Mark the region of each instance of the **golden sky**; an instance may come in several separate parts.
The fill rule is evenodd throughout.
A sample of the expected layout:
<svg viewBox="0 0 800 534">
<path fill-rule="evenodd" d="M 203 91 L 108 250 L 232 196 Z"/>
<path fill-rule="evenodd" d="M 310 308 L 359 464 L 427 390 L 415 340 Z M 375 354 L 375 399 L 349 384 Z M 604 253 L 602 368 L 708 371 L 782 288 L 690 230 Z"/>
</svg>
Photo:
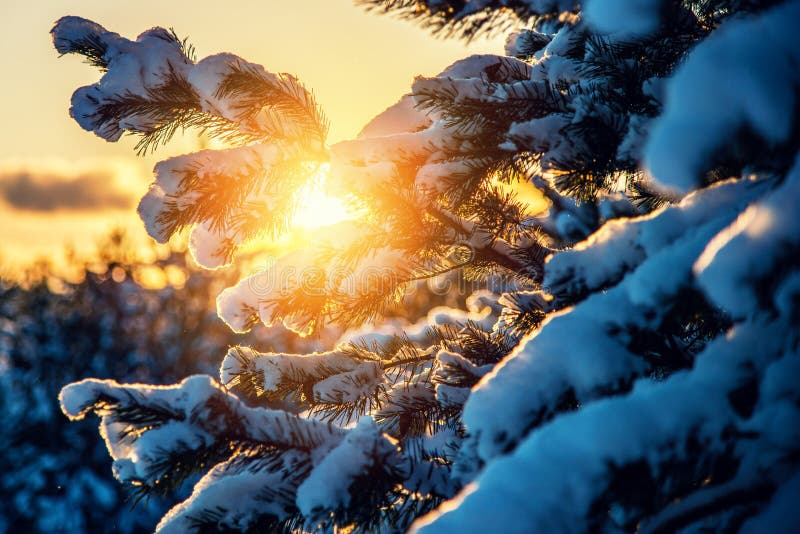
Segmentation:
<svg viewBox="0 0 800 534">
<path fill-rule="evenodd" d="M 177 139 L 151 157 L 135 157 L 132 138 L 110 144 L 79 128 L 67 115 L 71 93 L 79 86 L 96 82 L 100 74 L 77 57 L 57 58 L 48 33 L 54 21 L 65 14 L 87 17 L 131 39 L 151 26 L 173 27 L 180 36 L 188 36 L 199 58 L 222 51 L 235 53 L 272 71 L 293 73 L 312 89 L 331 120 L 330 143 L 351 137 L 371 118 L 407 92 L 415 75 L 434 75 L 458 58 L 474 53 L 501 53 L 502 39 L 486 40 L 466 45 L 460 41 L 436 39 L 408 22 L 364 12 L 349 0 L 262 0 L 258 1 L 84 0 L 1 0 L 0 5 L 0 66 L 3 127 L 0 131 L 0 267 L 5 269 L 30 262 L 39 255 L 57 259 L 66 244 L 88 253 L 98 238 L 116 224 L 131 229 L 141 240 L 145 237 L 132 206 L 145 191 L 153 164 L 160 159 L 197 149 L 194 138 Z M 113 181 L 116 186 L 101 195 L 95 185 Z"/>
</svg>

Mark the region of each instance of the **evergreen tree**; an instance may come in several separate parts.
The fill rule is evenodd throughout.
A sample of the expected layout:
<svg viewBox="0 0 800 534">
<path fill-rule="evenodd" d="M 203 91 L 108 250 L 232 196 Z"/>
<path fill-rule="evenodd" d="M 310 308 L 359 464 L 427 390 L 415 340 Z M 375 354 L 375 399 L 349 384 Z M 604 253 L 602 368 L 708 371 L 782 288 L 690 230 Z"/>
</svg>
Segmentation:
<svg viewBox="0 0 800 534">
<path fill-rule="evenodd" d="M 52 30 L 58 52 L 81 54 L 104 72 L 101 82 L 75 91 L 70 112 L 81 126 L 112 142 L 125 133 L 141 136 L 137 148 L 148 151 L 182 128 L 198 128 L 229 143 L 229 148 L 174 157 L 157 164 L 155 181 L 138 208 L 150 235 L 162 241 L 187 226 L 195 259 L 211 269 L 232 261 L 240 245 L 265 234 L 278 235 L 289 226 L 298 197 L 326 173 L 329 187 L 348 195 L 360 218 L 333 227 L 308 254 L 316 260 L 296 277 L 280 278 L 310 260 L 297 253 L 221 292 L 217 312 L 235 332 L 279 322 L 306 336 L 332 323 L 357 326 L 377 316 L 418 281 L 457 271 L 468 280 L 488 279 L 505 294 L 476 293 L 472 311 L 402 335 L 363 331 L 326 352 L 293 355 L 233 346 L 223 360 L 219 381 L 199 374 L 167 388 L 88 379 L 61 390 L 62 410 L 74 419 L 97 413 L 119 480 L 140 495 L 160 493 L 196 473 L 205 473 L 188 497 L 159 522 L 159 532 L 296 530 L 399 531 L 412 527 L 420 531 L 674 531 L 682 529 L 795 531 L 798 527 L 800 395 L 798 391 L 798 217 L 792 206 L 800 195 L 798 2 L 619 0 L 588 0 L 585 10 L 570 0 L 480 1 L 374 0 L 367 7 L 405 16 L 446 34 L 467 38 L 504 28 L 510 19 L 529 26 L 509 36 L 506 56 L 474 56 L 457 62 L 434 78 L 417 78 L 410 94 L 369 123 L 356 139 L 326 146 L 327 124 L 312 95 L 297 80 L 224 53 L 196 61 L 187 42 L 158 27 L 130 41 L 81 18 L 65 17 Z M 507 190 L 515 181 L 530 181 L 550 201 L 547 213 L 534 217 Z"/>
</svg>

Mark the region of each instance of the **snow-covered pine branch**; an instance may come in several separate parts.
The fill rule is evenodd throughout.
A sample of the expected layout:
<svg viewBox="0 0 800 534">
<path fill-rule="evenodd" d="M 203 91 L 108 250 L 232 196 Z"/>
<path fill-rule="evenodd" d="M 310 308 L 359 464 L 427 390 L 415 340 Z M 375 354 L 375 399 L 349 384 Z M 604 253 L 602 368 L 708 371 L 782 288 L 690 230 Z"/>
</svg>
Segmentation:
<svg viewBox="0 0 800 534">
<path fill-rule="evenodd" d="M 100 82 L 80 88 L 73 94 L 70 115 L 84 128 L 109 141 L 117 141 L 126 131 L 141 136 L 136 149 L 143 152 L 169 140 L 181 128 L 195 127 L 230 141 L 249 141 L 302 138 L 313 148 L 321 149 L 327 133 L 327 121 L 312 96 L 291 76 L 274 74 L 231 54 L 217 54 L 196 62 L 187 51 L 187 43 L 163 28 L 152 28 L 131 41 L 105 29 L 96 23 L 69 15 L 59 20 L 51 31 L 54 45 L 61 54 L 78 53 L 104 72 Z"/>
<path fill-rule="evenodd" d="M 505 32 L 525 24 L 548 25 L 558 24 L 561 20 L 560 14 L 577 11 L 579 3 L 575 0 L 474 0 L 470 1 L 456 0 L 357 0 L 369 11 L 391 14 L 413 22 L 437 34 L 449 37 L 459 37 L 469 40 L 477 37 Z"/>
<path fill-rule="evenodd" d="M 174 233 L 187 225 L 198 235 L 191 239 L 197 260 L 211 269 L 230 262 L 237 245 L 257 235 L 274 234 L 285 228 L 299 187 L 305 184 L 327 157 L 324 146 L 328 123 L 311 94 L 290 75 L 276 75 L 231 54 L 212 55 L 197 62 L 186 55 L 186 43 L 162 28 L 153 28 L 133 42 L 79 17 L 65 17 L 58 21 L 51 32 L 58 52 L 82 54 L 105 73 L 98 83 L 77 89 L 72 98 L 71 116 L 84 128 L 109 141 L 117 141 L 125 132 L 141 136 L 136 148 L 141 153 L 168 141 L 179 129 L 194 128 L 236 144 L 250 143 L 223 151 L 208 150 L 169 159 L 155 166 L 156 179 L 138 208 L 150 236 L 163 243 Z"/>
<path fill-rule="evenodd" d="M 791 26 L 800 16 L 800 3 L 790 2 L 749 20 L 730 22 L 697 48 L 667 87 L 667 108 L 645 147 L 656 180 L 672 188 L 698 187 L 712 160 L 708 146 L 724 157 L 742 157 L 729 151 L 729 138 L 747 129 L 772 148 L 768 156 L 746 160 L 753 173 L 696 191 L 677 204 L 643 218 L 609 223 L 574 250 L 554 256 L 546 266 L 545 287 L 555 295 L 583 299 L 577 305 L 551 316 L 478 386 L 467 402 L 462 420 L 475 443 L 464 448 L 487 467 L 441 516 L 433 515 L 418 525 L 420 533 L 488 528 L 502 520 L 508 532 L 526 532 L 532 529 L 567 531 L 611 529 L 669 532 L 693 526 L 791 531 L 798 523 L 797 512 L 784 505 L 787 492 L 796 492 L 796 445 L 790 445 L 800 413 L 798 389 L 776 374 L 797 364 L 797 308 L 784 299 L 795 291 L 798 218 L 790 206 L 798 197 L 797 37 Z M 581 392 L 586 385 L 605 396 L 625 374 L 647 372 L 657 379 L 665 375 L 649 366 L 663 364 L 664 352 L 641 347 L 633 334 L 644 326 L 651 340 L 665 334 L 665 324 L 675 316 L 675 306 L 694 313 L 709 305 L 705 318 L 724 312 L 732 323 L 677 342 L 690 368 L 657 380 L 640 380 L 624 394 L 594 403 Z M 548 417 L 540 402 L 530 403 L 531 391 L 547 391 L 551 411 L 568 387 L 578 402 L 562 407 L 575 412 L 542 424 Z M 712 104 L 722 80 L 746 76 L 749 90 L 726 93 L 728 101 Z M 615 347 L 597 347 L 601 339 L 622 341 Z M 711 338 L 699 352 L 693 355 L 692 343 Z M 604 327 L 581 335 L 579 329 L 599 323 Z M 654 360 L 646 363 L 630 358 L 633 351 Z M 768 69 L 760 67 L 766 54 L 774 58 Z M 571 365 L 563 356 L 588 358 Z M 687 141 L 701 129 L 702 143 Z M 683 287 L 701 294 L 680 296 Z M 716 127 L 722 121 L 739 129 Z M 772 153 L 786 154 L 785 159 L 772 159 Z M 779 115 L 775 129 L 765 129 Z"/>
<path fill-rule="evenodd" d="M 99 59 L 104 73 L 100 82 L 75 91 L 71 113 L 82 126 L 113 142 L 125 132 L 141 135 L 141 143 L 166 142 L 179 128 L 196 127 L 216 136 L 218 124 L 225 124 L 224 140 L 235 146 L 222 150 L 207 150 L 168 159 L 155 166 L 156 178 L 138 208 L 150 235 L 162 242 L 184 227 L 191 227 L 190 247 L 198 263 L 212 269 L 231 263 L 239 246 L 256 237 L 281 235 L 287 228 L 303 187 L 324 171 L 329 154 L 324 142 L 328 124 L 311 94 L 291 76 L 274 74 L 230 54 L 218 54 L 196 62 L 185 54 L 186 43 L 165 30 L 152 29 L 132 42 L 82 18 L 64 17 L 52 30 L 57 50 Z M 253 280 L 244 281 L 224 296 L 220 312 L 236 330 L 247 329 L 258 315 L 267 325 L 280 320 L 303 334 L 317 330 L 328 321 L 354 325 L 371 318 L 401 297 L 412 282 L 456 270 L 474 271 L 476 277 L 501 269 L 507 275 L 540 278 L 542 261 L 549 249 L 530 232 L 515 200 L 488 187 L 486 177 L 502 167 L 519 174 L 523 169 L 495 148 L 450 164 L 456 131 L 405 105 L 389 110 L 366 128 L 361 140 L 339 144 L 331 148 L 331 187 L 341 186 L 373 215 L 353 224 L 351 243 L 332 242 L 334 269 L 279 296 L 269 291 L 252 294 Z M 442 75 L 477 76 L 485 66 L 510 77 L 524 75 L 528 68 L 525 63 L 493 56 L 457 64 Z M 480 192 L 483 211 L 465 216 L 457 206 Z M 306 257 L 299 264 L 281 260 L 279 268 L 301 270 L 314 261 Z M 320 298 L 308 298 L 307 283 L 317 284 Z M 382 269 L 384 273 L 378 284 L 364 277 Z M 524 233 L 527 238 L 510 245 L 508 235 Z M 429 132 L 417 132 L 413 124 L 430 124 Z M 409 144 L 401 145 L 396 137 L 405 136 Z M 378 126 L 404 120 L 400 126 Z M 441 178 L 450 174 L 453 178 L 445 185 Z M 446 198 L 434 198 L 433 190 Z"/>
</svg>

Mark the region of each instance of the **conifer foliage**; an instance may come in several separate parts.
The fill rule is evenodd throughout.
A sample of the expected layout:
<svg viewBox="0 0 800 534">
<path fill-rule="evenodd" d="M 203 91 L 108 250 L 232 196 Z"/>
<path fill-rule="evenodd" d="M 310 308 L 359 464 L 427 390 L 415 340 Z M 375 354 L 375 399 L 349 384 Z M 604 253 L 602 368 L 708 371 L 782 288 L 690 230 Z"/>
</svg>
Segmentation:
<svg viewBox="0 0 800 534">
<path fill-rule="evenodd" d="M 299 278 L 267 283 L 307 260 L 294 253 L 220 293 L 217 312 L 236 332 L 279 322 L 305 336 L 332 323 L 359 326 L 402 298 L 415 281 L 457 271 L 468 280 L 489 280 L 493 291 L 472 295 L 469 311 L 429 313 L 429 329 L 364 328 L 325 353 L 287 354 L 232 347 L 222 361 L 219 379 L 198 375 L 166 388 L 88 379 L 62 389 L 62 410 L 73 419 L 98 414 L 117 478 L 140 495 L 157 494 L 194 474 L 203 474 L 190 497 L 170 510 L 157 527 L 162 532 L 333 530 L 449 532 L 610 531 L 671 532 L 682 529 L 790 531 L 798 527 L 800 394 L 797 387 L 800 286 L 797 201 L 800 197 L 799 2 L 617 0 L 565 1 L 470 2 L 373 0 L 368 7 L 410 18 L 438 31 L 467 38 L 504 28 L 510 19 L 523 27 L 508 37 L 506 56 L 469 56 L 432 78 L 416 78 L 410 93 L 364 127 L 357 139 L 326 146 L 326 122 L 311 93 L 292 76 L 274 73 L 226 53 L 196 61 L 187 42 L 162 29 L 151 29 L 132 42 L 87 20 L 66 16 L 52 30 L 58 52 L 80 54 L 105 73 L 99 83 L 76 90 L 70 113 L 81 126 L 112 142 L 125 133 L 140 136 L 139 149 L 155 147 L 181 128 L 198 128 L 227 142 L 229 147 L 176 157 L 157 164 L 155 181 L 138 209 L 150 234 L 159 241 L 190 226 L 193 255 L 211 269 L 232 261 L 238 246 L 263 234 L 278 235 L 289 226 L 300 194 L 326 174 L 328 186 L 347 196 L 360 217 L 328 229 L 334 239 L 309 252 L 319 261 Z M 508 190 L 517 181 L 529 181 L 549 200 L 546 213 L 532 215 Z"/>
</svg>

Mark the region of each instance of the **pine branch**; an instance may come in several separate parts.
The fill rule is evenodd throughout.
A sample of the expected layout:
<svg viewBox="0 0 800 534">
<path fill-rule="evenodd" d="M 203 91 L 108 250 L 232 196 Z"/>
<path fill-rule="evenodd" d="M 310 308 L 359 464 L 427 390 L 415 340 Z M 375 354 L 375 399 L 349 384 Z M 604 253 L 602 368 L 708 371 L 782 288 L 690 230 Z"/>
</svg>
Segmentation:
<svg viewBox="0 0 800 534">
<path fill-rule="evenodd" d="M 467 243 L 475 259 L 486 261 L 504 268 L 521 277 L 530 277 L 535 281 L 541 281 L 542 265 L 527 265 L 521 262 L 514 254 L 512 245 L 501 239 L 493 239 L 477 224 L 447 212 L 430 204 L 427 211 L 438 220 L 447 226 L 457 234 L 467 239 Z M 530 246 L 544 256 L 552 252 L 544 246 L 534 242 Z"/>
<path fill-rule="evenodd" d="M 386 432 L 401 439 L 412 436 L 422 436 L 435 433 L 447 428 L 456 429 L 460 427 L 460 409 L 450 407 L 444 408 L 436 400 L 432 383 L 424 387 L 429 390 L 429 395 L 422 397 L 415 393 L 409 396 L 404 396 L 398 392 L 393 393 L 391 403 L 386 404 L 373 415 L 376 420 Z M 412 386 L 405 391 L 413 391 L 423 386 Z"/>
<path fill-rule="evenodd" d="M 196 61 L 196 50 L 193 44 L 190 43 L 188 37 L 181 39 L 178 35 L 174 28 L 170 27 L 169 30 L 169 35 L 173 41 L 177 44 L 188 62 L 193 65 Z"/>
<path fill-rule="evenodd" d="M 156 458 L 148 467 L 146 476 L 138 481 L 126 481 L 134 505 L 153 496 L 167 496 L 177 491 L 188 478 L 199 473 L 204 473 L 212 466 L 229 458 L 243 444 L 236 444 L 226 441 L 215 443 L 208 447 L 196 448 L 191 448 L 185 442 L 178 440 L 173 448 L 161 448 L 156 450 Z"/>
<path fill-rule="evenodd" d="M 363 6 L 368 11 L 394 15 L 402 19 L 412 21 L 435 34 L 445 37 L 458 37 L 469 41 L 482 36 L 491 36 L 505 32 L 515 27 L 537 24 L 545 20 L 557 19 L 559 12 L 535 12 L 529 3 L 521 0 L 491 0 L 483 2 L 478 10 L 472 9 L 468 2 L 461 0 L 442 1 L 424 0 L 358 0 L 358 4 Z"/>
<path fill-rule="evenodd" d="M 146 88 L 146 96 L 128 92 L 105 100 L 98 105 L 96 113 L 96 120 L 107 128 L 128 129 L 133 133 L 141 136 L 135 147 L 137 154 L 142 155 L 153 151 L 160 145 L 167 143 L 179 130 L 195 128 L 201 133 L 207 133 L 228 142 L 236 142 L 240 144 L 258 139 L 239 130 L 239 125 L 222 117 L 203 112 L 199 97 L 190 83 L 170 66 L 162 84 Z M 142 124 L 128 125 L 131 118 L 146 121 Z"/>
<path fill-rule="evenodd" d="M 314 401 L 309 413 L 322 421 L 342 426 L 346 426 L 356 421 L 360 418 L 380 408 L 386 396 L 386 387 L 381 384 L 370 393 L 349 401 L 340 399 L 334 402 Z M 341 397 L 350 396 L 350 391 L 340 390 Z M 351 387 L 358 388 L 363 384 L 353 383 Z"/>
<path fill-rule="evenodd" d="M 750 505 L 768 500 L 775 491 L 775 485 L 770 481 L 737 478 L 723 484 L 697 490 L 686 497 L 666 507 L 653 517 L 647 520 L 640 526 L 639 531 L 644 534 L 665 534 L 678 531 L 706 518 L 740 505 Z"/>
<path fill-rule="evenodd" d="M 99 35 L 92 33 L 88 33 L 79 39 L 69 40 L 61 38 L 57 38 L 54 43 L 55 47 L 59 50 L 62 56 L 71 53 L 75 53 L 84 57 L 84 62 L 97 68 L 102 72 L 108 71 L 108 62 L 105 58 L 107 47 L 106 43 L 101 39 Z"/>
<path fill-rule="evenodd" d="M 516 344 L 515 340 L 506 336 L 502 333 L 487 332 L 473 321 L 468 321 L 458 329 L 457 336 L 451 341 L 447 341 L 443 344 L 448 350 L 452 350 L 462 355 L 477 365 L 495 364 L 508 355 Z"/>
<path fill-rule="evenodd" d="M 652 212 L 661 207 L 674 202 L 675 199 L 649 186 L 642 180 L 636 180 L 631 183 L 629 187 L 631 191 L 629 195 L 630 200 L 638 207 L 648 212 Z"/>
<path fill-rule="evenodd" d="M 200 173 L 200 168 L 188 168 L 182 171 L 178 192 L 164 203 L 165 208 L 156 219 L 166 235 L 171 235 L 188 226 L 199 223 L 207 223 L 211 230 L 226 234 L 241 242 L 260 235 L 277 236 L 288 228 L 299 201 L 298 193 L 299 185 L 308 180 L 316 171 L 316 166 L 307 164 L 302 155 L 294 155 L 290 147 L 286 147 L 284 159 L 269 166 L 259 165 L 243 169 L 236 175 Z M 278 207 L 271 210 L 266 208 L 267 202 Z"/>
<path fill-rule="evenodd" d="M 412 93 L 419 109 L 441 116 L 445 126 L 461 136 L 473 139 L 480 134 L 494 136 L 498 138 L 502 137 L 513 122 L 520 122 L 556 113 L 568 111 L 569 95 L 551 84 L 540 80 L 527 80 L 526 73 L 520 72 L 510 76 L 512 80 L 518 77 L 516 81 L 503 83 L 491 82 L 485 79 L 454 80 L 447 78 L 424 79 L 415 83 Z M 479 93 L 484 96 L 477 98 L 468 95 L 476 90 L 472 86 L 466 96 L 460 89 L 459 84 L 480 85 Z M 497 143 L 493 140 L 486 143 L 496 150 Z M 512 65 L 509 70 L 517 70 L 520 68 Z"/>
<path fill-rule="evenodd" d="M 534 330 L 542 323 L 550 310 L 541 304 L 543 299 L 535 298 L 531 298 L 530 294 L 522 293 L 508 293 L 503 296 L 502 303 L 505 305 L 499 323 L 503 325 L 502 330 L 504 334 L 516 339 L 520 339 Z"/>
<path fill-rule="evenodd" d="M 328 121 L 312 94 L 293 76 L 285 74 L 271 76 L 256 66 L 239 62 L 229 65 L 230 72 L 222 79 L 216 93 L 217 98 L 234 98 L 243 121 L 256 119 L 256 114 L 267 108 L 276 114 L 261 116 L 264 120 L 256 126 L 271 138 L 297 138 L 302 140 L 305 136 L 309 136 L 304 145 L 317 147 L 318 152 L 324 144 L 329 127 Z M 300 131 L 287 131 L 283 121 L 284 117 L 291 120 Z"/>
</svg>

